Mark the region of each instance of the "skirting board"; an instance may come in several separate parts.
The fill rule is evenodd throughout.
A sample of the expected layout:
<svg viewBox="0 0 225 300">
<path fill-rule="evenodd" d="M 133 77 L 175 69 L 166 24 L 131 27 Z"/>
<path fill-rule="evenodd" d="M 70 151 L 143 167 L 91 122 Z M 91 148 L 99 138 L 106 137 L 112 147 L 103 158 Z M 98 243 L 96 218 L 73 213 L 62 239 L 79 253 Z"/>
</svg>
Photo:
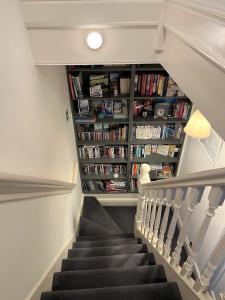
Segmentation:
<svg viewBox="0 0 225 300">
<path fill-rule="evenodd" d="M 94 194 L 92 195 L 85 195 L 88 196 L 92 196 L 96 197 L 99 202 L 104 206 L 137 206 L 138 194 L 134 193 L 131 194 L 121 194 L 111 195 L 113 194 L 99 195 Z"/>
<path fill-rule="evenodd" d="M 41 294 L 44 291 L 50 291 L 52 287 L 52 284 L 53 274 L 61 270 L 61 263 L 63 259 L 67 257 L 68 248 L 69 249 L 70 249 L 75 238 L 75 234 L 71 234 L 73 235 L 68 239 L 53 260 L 49 267 L 34 287 L 28 295 L 25 300 L 40 300 Z"/>
</svg>

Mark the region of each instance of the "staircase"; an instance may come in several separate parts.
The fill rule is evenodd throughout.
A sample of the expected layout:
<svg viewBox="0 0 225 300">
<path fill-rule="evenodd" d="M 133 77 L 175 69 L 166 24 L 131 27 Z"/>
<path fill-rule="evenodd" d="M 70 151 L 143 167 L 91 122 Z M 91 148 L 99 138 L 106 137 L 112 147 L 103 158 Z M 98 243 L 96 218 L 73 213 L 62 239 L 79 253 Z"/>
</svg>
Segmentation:
<svg viewBox="0 0 225 300">
<path fill-rule="evenodd" d="M 73 246 L 68 252 L 68 258 L 62 261 L 62 265 L 61 272 L 55 273 L 53 278 L 52 291 L 42 293 L 41 300 L 146 300 L 181 300 L 180 292 L 176 283 L 167 281 L 166 275 L 163 266 L 156 265 L 154 255 L 148 252 L 146 245 L 142 244 L 141 239 L 135 238 L 133 233 L 124 233 L 113 218 L 106 211 L 94 197 L 85 197 L 83 210 L 83 214 L 80 221 L 80 225 L 79 236 Z"/>
</svg>

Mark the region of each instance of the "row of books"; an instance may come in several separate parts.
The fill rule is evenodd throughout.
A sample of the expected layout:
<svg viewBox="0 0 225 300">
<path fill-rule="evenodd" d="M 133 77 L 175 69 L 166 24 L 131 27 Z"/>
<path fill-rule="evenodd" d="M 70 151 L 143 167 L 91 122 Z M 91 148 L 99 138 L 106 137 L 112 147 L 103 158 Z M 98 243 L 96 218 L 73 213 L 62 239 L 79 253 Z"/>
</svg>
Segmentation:
<svg viewBox="0 0 225 300">
<path fill-rule="evenodd" d="M 79 73 L 75 76 L 74 76 L 70 74 L 68 75 L 69 77 L 69 82 L 70 88 L 72 99 L 74 99 L 80 97 L 82 98 L 83 96 L 82 88 L 83 82 L 81 73 Z"/>
<path fill-rule="evenodd" d="M 167 76 L 158 74 L 151 74 L 144 73 L 140 74 L 136 74 L 135 77 L 135 83 L 134 90 L 136 95 L 145 96 L 163 96 L 164 93 L 165 95 L 167 84 Z"/>
<path fill-rule="evenodd" d="M 78 148 L 79 150 L 79 152 L 80 158 L 84 159 L 101 158 L 111 158 L 109 159 L 117 158 L 121 159 L 126 157 L 127 153 L 127 148 L 123 146 L 83 146 Z"/>
<path fill-rule="evenodd" d="M 172 165 L 164 164 L 160 163 L 158 164 L 151 164 L 150 166 L 150 170 L 155 172 L 156 176 L 156 177 L 160 177 L 164 176 L 171 177 L 172 175 L 172 169 L 173 169 Z M 132 176 L 136 176 L 140 174 L 141 168 L 141 164 L 135 163 L 133 163 L 131 167 L 131 174 Z"/>
<path fill-rule="evenodd" d="M 109 175 L 111 174 L 126 175 L 126 165 L 120 164 L 94 164 L 96 165 L 90 164 L 91 165 L 87 164 L 88 165 L 82 165 L 82 173 L 85 175 Z"/>
<path fill-rule="evenodd" d="M 172 77 L 160 74 L 142 73 L 135 75 L 134 90 L 136 95 L 145 96 L 164 96 L 164 95 L 168 97 L 178 97 L 185 96 L 181 89 L 180 89 L 176 83 L 172 78 Z"/>
<path fill-rule="evenodd" d="M 93 125 L 88 125 L 80 126 L 82 125 L 77 125 L 77 130 L 78 138 L 83 141 L 87 141 L 91 140 L 96 141 L 103 141 L 101 140 L 110 141 L 108 140 L 113 141 L 119 140 L 117 141 L 127 140 L 128 126 L 124 125 L 120 126 L 116 125 L 112 125 L 107 123 L 103 124 L 94 124 L 94 128 Z"/>
<path fill-rule="evenodd" d="M 170 138 L 181 139 L 183 131 L 183 128 L 181 124 L 173 123 L 170 124 L 154 126 L 149 125 L 141 126 L 137 125 L 132 128 L 132 140 L 147 139 L 145 140 L 152 139 L 166 139 Z"/>
<path fill-rule="evenodd" d="M 176 156 L 176 152 L 177 154 L 179 152 L 179 148 L 175 145 L 131 145 L 131 153 L 130 151 L 131 158 L 144 158 L 151 155 L 152 154 L 156 153 L 162 155 L 172 157 Z"/>
<path fill-rule="evenodd" d="M 119 181 L 109 180 L 101 181 L 83 180 L 82 183 L 83 190 L 88 191 L 112 192 L 126 192 L 126 181 Z"/>
</svg>

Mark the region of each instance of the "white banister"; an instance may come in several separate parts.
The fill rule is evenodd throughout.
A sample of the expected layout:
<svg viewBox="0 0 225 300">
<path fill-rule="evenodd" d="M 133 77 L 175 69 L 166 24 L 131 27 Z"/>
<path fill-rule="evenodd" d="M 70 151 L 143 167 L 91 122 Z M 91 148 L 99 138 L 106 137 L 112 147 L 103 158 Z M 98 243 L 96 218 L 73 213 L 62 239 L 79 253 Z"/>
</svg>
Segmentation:
<svg viewBox="0 0 225 300">
<path fill-rule="evenodd" d="M 158 206 L 156 218 L 154 226 L 153 236 L 152 238 L 152 242 L 155 246 L 158 240 L 158 234 L 161 218 L 162 205 L 164 201 L 164 190 L 159 190 L 158 193 Z"/>
<path fill-rule="evenodd" d="M 209 206 L 207 210 L 206 209 L 206 214 L 194 241 L 189 255 L 181 270 L 181 275 L 184 277 L 190 277 L 193 271 L 193 267 L 196 260 L 198 254 L 200 250 L 205 236 L 212 218 L 215 214 L 215 210 L 223 203 L 225 195 L 224 194 L 224 189 L 221 187 L 211 187 L 211 189 L 209 195 L 208 194 Z"/>
<path fill-rule="evenodd" d="M 198 278 L 194 285 L 194 290 L 197 292 L 206 292 L 209 286 L 211 280 L 216 269 L 223 259 L 225 255 L 225 230 L 223 234 L 223 235 L 219 242 L 216 246 L 212 254 L 211 255 L 206 268 L 204 270 L 199 279 Z"/>
<path fill-rule="evenodd" d="M 152 197 L 153 197 L 152 200 L 153 201 L 150 219 L 150 224 L 147 238 L 150 240 L 151 240 L 153 235 L 153 231 L 156 215 L 156 209 L 158 202 L 158 192 L 157 190 L 153 190 Z"/>
<path fill-rule="evenodd" d="M 180 257 L 182 249 L 183 246 L 186 240 L 190 224 L 191 217 L 197 204 L 200 202 L 204 191 L 204 187 L 192 187 L 190 191 L 189 198 L 189 202 L 187 212 L 179 234 L 176 247 L 173 253 L 172 254 L 170 263 L 173 265 L 177 266 L 178 265 L 180 261 Z"/>
<path fill-rule="evenodd" d="M 173 203 L 174 209 L 173 215 L 169 228 L 166 242 L 164 246 L 163 252 L 163 256 L 167 259 L 169 257 L 171 249 L 171 245 L 172 239 L 174 235 L 175 229 L 177 222 L 178 216 L 182 201 L 184 201 L 184 200 L 186 196 L 187 188 L 177 188 L 176 191 L 175 195 L 175 199 Z"/>
<path fill-rule="evenodd" d="M 157 249 L 161 252 L 163 248 L 164 242 L 164 238 L 168 222 L 169 213 L 172 201 L 173 197 L 174 199 L 174 194 L 175 190 L 173 189 L 167 189 L 166 192 L 166 206 L 165 211 L 163 217 L 162 223 L 161 224 L 159 238 L 157 244 Z"/>
<path fill-rule="evenodd" d="M 148 203 L 147 193 L 145 193 L 144 196 L 144 205 L 143 214 L 141 226 L 141 231 L 144 232 L 144 231 L 146 220 L 147 215 Z"/>
</svg>

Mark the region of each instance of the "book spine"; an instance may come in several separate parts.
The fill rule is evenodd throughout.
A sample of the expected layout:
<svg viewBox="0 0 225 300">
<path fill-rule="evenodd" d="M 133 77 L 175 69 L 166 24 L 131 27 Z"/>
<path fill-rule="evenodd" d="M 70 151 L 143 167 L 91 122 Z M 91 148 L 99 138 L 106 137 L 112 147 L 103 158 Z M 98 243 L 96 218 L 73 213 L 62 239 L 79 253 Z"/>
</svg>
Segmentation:
<svg viewBox="0 0 225 300">
<path fill-rule="evenodd" d="M 147 77 L 146 84 L 146 88 L 145 92 L 146 96 L 149 96 L 150 94 L 150 86 L 151 78 L 151 74 L 148 74 Z"/>
<path fill-rule="evenodd" d="M 146 86 L 147 74 L 143 74 L 142 76 L 141 85 L 141 96 L 145 96 Z"/>
</svg>

